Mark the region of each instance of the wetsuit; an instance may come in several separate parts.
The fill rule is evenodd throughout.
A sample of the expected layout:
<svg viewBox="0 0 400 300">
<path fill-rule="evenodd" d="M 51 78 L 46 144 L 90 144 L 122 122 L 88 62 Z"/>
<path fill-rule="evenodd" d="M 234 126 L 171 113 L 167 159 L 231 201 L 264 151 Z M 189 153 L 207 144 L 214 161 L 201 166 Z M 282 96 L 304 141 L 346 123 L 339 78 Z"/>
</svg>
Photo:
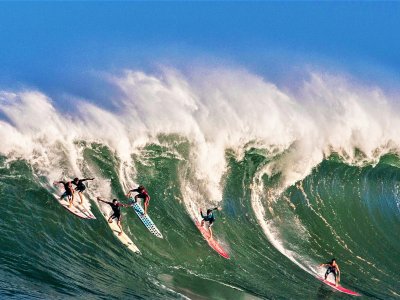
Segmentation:
<svg viewBox="0 0 400 300">
<path fill-rule="evenodd" d="M 76 181 L 72 181 L 72 183 L 76 186 L 75 191 L 82 192 L 86 189 L 86 187 L 84 183 L 82 182 L 88 180 L 89 179 L 81 179 L 77 181 L 79 182 L 77 183 L 74 182 Z"/>
<path fill-rule="evenodd" d="M 122 217 L 120 207 L 123 206 L 121 203 L 117 203 L 115 204 L 112 202 L 105 202 L 110 205 L 113 211 L 113 212 L 112 216 L 109 217 L 113 219 L 115 218 L 119 221 L 121 221 Z"/>
<path fill-rule="evenodd" d="M 146 200 L 149 201 L 150 199 L 150 197 L 146 189 L 142 188 L 143 189 L 137 188 L 138 189 L 134 189 L 129 192 L 135 192 L 139 193 L 135 196 L 135 199 L 140 198 L 146 201 Z"/>
<path fill-rule="evenodd" d="M 215 220 L 215 217 L 213 213 L 213 211 L 218 209 L 218 207 L 215 208 L 211 209 L 211 212 L 205 215 L 204 216 L 201 210 L 200 212 L 202 217 L 204 221 L 209 222 L 209 224 L 210 228 Z"/>
<path fill-rule="evenodd" d="M 326 263 L 328 266 L 328 268 L 325 274 L 325 278 L 327 278 L 327 276 L 331 273 L 333 273 L 335 278 L 335 281 L 338 274 L 338 270 L 336 266 L 331 265 L 331 263 Z"/>
<path fill-rule="evenodd" d="M 65 191 L 61 197 L 62 198 L 68 197 L 72 197 L 73 195 L 72 184 L 70 187 L 69 183 L 71 182 L 67 182 L 62 181 L 58 182 L 64 185 L 64 187 Z"/>
</svg>

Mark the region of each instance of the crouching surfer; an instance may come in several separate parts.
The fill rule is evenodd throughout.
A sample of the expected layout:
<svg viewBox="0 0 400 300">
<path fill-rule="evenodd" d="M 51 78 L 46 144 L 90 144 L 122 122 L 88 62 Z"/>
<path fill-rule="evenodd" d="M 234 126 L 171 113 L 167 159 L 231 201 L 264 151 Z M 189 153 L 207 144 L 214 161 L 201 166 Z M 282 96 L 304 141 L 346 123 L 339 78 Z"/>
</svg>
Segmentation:
<svg viewBox="0 0 400 300">
<path fill-rule="evenodd" d="M 72 181 L 72 185 L 73 184 L 76 186 L 75 191 L 77 191 L 80 198 L 80 204 L 83 204 L 82 192 L 86 189 L 86 187 L 84 183 L 82 182 L 90 180 L 94 180 L 96 178 L 85 178 L 81 179 L 77 178 L 73 178 L 75 179 Z"/>
<path fill-rule="evenodd" d="M 208 225 L 208 230 L 210 234 L 210 239 L 214 238 L 213 237 L 212 230 L 211 228 L 215 220 L 215 217 L 213 211 L 217 210 L 219 211 L 223 209 L 220 207 L 214 207 L 216 208 L 208 209 L 207 210 L 206 216 L 205 214 L 204 216 L 202 210 L 200 210 L 201 218 L 202 216 L 201 226 L 204 226 L 204 223 L 206 222 L 210 223 Z"/>
<path fill-rule="evenodd" d="M 97 197 L 98 202 L 99 201 L 110 205 L 113 211 L 113 214 L 109 217 L 108 222 L 111 223 L 113 222 L 113 219 L 117 219 L 117 224 L 120 229 L 119 236 L 122 235 L 123 231 L 121 223 L 122 216 L 121 212 L 120 207 L 127 207 L 131 206 L 131 205 L 120 203 L 117 199 L 113 199 L 112 202 L 107 201 L 103 200 L 99 197 Z"/>
<path fill-rule="evenodd" d="M 132 192 L 134 192 L 138 193 L 134 198 L 135 201 L 134 202 L 136 203 L 138 198 L 140 198 L 144 200 L 144 215 L 148 214 L 147 213 L 148 208 L 150 199 L 150 197 L 146 189 L 142 185 L 138 187 L 138 188 L 130 190 L 127 194 L 127 197 L 130 197 Z"/>
<path fill-rule="evenodd" d="M 73 189 L 71 181 L 56 181 L 55 180 L 54 185 L 58 184 L 62 184 L 64 187 L 65 191 L 60 197 L 60 199 L 68 198 L 67 199 L 69 203 L 69 207 L 71 208 L 73 204 L 74 196 L 74 189 Z"/>
<path fill-rule="evenodd" d="M 332 272 L 335 278 L 335 285 L 338 286 L 340 281 L 340 270 L 338 265 L 336 262 L 335 258 L 333 258 L 330 262 L 322 264 L 319 265 L 321 266 L 328 267 L 325 274 L 325 280 L 327 280 L 328 275 Z"/>
</svg>

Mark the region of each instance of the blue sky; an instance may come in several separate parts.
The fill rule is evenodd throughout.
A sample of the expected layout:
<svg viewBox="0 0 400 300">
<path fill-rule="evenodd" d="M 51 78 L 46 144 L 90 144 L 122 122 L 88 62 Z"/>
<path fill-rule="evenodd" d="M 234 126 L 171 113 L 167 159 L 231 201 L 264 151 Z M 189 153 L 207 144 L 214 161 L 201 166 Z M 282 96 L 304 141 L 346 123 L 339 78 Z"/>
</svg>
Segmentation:
<svg viewBox="0 0 400 300">
<path fill-rule="evenodd" d="M 116 70 L 129 67 L 145 68 L 154 63 L 167 62 L 174 64 L 184 64 L 191 60 L 208 62 L 208 58 L 227 60 L 261 72 L 279 73 L 295 65 L 305 63 L 340 66 L 350 71 L 373 74 L 375 70 L 387 70 L 388 74 L 398 76 L 400 68 L 400 2 L 283 2 L 224 2 L 18 2 L 0 2 L 0 86 L 4 87 L 15 82 L 53 89 L 60 89 L 66 85 L 79 91 L 85 89 L 82 80 L 93 70 Z"/>
</svg>

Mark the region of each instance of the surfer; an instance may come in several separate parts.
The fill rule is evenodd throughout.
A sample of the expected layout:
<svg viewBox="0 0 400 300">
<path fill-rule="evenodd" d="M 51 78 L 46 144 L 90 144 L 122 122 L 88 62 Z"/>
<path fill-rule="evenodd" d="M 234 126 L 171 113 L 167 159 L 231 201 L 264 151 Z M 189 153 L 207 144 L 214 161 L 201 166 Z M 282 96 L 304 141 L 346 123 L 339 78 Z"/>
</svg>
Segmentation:
<svg viewBox="0 0 400 300">
<path fill-rule="evenodd" d="M 214 210 L 222 210 L 222 208 L 220 207 L 216 207 L 212 209 L 207 209 L 207 214 L 205 215 L 204 216 L 202 210 L 200 210 L 201 217 L 203 218 L 201 222 L 201 226 L 205 226 L 204 225 L 205 222 L 209 222 L 208 230 L 210 234 L 210 239 L 214 238 L 213 237 L 212 234 L 212 230 L 211 228 L 215 220 L 215 217 L 213 213 Z"/>
<path fill-rule="evenodd" d="M 55 180 L 54 185 L 59 184 L 63 184 L 65 191 L 60 197 L 60 199 L 65 199 L 63 198 L 67 197 L 69 203 L 69 207 L 72 207 L 74 198 L 74 192 L 71 181 L 56 181 Z"/>
<path fill-rule="evenodd" d="M 120 207 L 127 207 L 131 206 L 131 205 L 120 203 L 117 199 L 113 199 L 112 202 L 107 201 L 103 200 L 99 197 L 97 197 L 98 202 L 99 201 L 110 205 L 113 211 L 113 214 L 109 217 L 108 222 L 111 223 L 114 221 L 112 219 L 116 218 L 117 220 L 117 224 L 121 231 L 120 231 L 119 235 L 122 235 L 123 232 L 121 224 L 122 215 L 121 212 Z"/>
<path fill-rule="evenodd" d="M 90 180 L 94 180 L 96 178 L 83 178 L 85 179 L 73 178 L 75 179 L 71 182 L 76 186 L 75 191 L 77 191 L 80 198 L 80 204 L 83 204 L 82 192 L 86 189 L 86 187 L 84 183 L 82 182 Z"/>
<path fill-rule="evenodd" d="M 138 193 L 134 198 L 135 201 L 134 202 L 136 203 L 138 198 L 140 198 L 144 200 L 144 214 L 142 215 L 146 215 L 150 199 L 150 197 L 146 189 L 142 185 L 138 187 L 138 188 L 130 190 L 127 195 L 129 198 L 132 192 L 136 192 Z"/>
<path fill-rule="evenodd" d="M 325 274 L 325 280 L 327 280 L 328 275 L 332 272 L 335 278 L 335 285 L 338 286 L 340 281 L 340 270 L 338 265 L 336 262 L 335 258 L 334 258 L 329 262 L 324 264 L 320 264 L 320 266 L 323 266 L 328 267 L 328 268 Z"/>
</svg>

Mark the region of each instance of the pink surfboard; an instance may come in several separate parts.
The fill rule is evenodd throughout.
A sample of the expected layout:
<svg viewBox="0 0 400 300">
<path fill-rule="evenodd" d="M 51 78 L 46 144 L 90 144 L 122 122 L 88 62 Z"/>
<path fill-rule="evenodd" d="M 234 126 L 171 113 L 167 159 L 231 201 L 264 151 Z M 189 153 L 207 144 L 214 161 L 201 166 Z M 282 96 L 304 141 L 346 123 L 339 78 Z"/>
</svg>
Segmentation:
<svg viewBox="0 0 400 300">
<path fill-rule="evenodd" d="M 210 236 L 209 231 L 205 228 L 203 226 L 202 227 L 200 222 L 196 221 L 196 225 L 211 248 L 215 250 L 218 254 L 227 259 L 231 258 L 230 257 L 226 250 L 225 251 L 220 244 L 214 239 L 211 239 Z"/>
<path fill-rule="evenodd" d="M 360 296 L 362 295 L 358 293 L 345 288 L 339 285 L 340 286 L 335 286 L 335 284 L 320 277 L 315 277 L 319 280 L 328 285 L 332 288 L 346 294 L 354 296 Z"/>
</svg>

